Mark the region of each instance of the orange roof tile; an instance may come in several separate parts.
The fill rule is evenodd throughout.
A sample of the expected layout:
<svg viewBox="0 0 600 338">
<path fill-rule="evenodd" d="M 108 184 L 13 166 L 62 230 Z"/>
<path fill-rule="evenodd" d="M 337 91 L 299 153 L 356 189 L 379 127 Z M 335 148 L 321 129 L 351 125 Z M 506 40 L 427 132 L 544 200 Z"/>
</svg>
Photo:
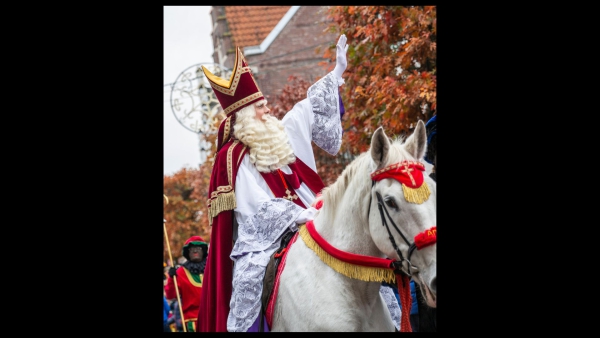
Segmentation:
<svg viewBox="0 0 600 338">
<path fill-rule="evenodd" d="M 265 39 L 292 6 L 225 6 L 225 13 L 229 28 L 232 35 L 234 45 L 241 48 L 249 46 L 257 46 Z"/>
</svg>

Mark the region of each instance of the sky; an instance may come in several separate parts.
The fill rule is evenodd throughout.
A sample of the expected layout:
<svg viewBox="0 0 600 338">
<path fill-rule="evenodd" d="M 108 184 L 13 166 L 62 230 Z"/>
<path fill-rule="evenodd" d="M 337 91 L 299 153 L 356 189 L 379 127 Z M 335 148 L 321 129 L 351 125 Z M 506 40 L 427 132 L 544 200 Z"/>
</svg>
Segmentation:
<svg viewBox="0 0 600 338">
<path fill-rule="evenodd" d="M 176 81 L 181 72 L 194 65 L 201 63 L 213 63 L 212 55 L 213 51 L 212 38 L 212 21 L 210 15 L 211 6 L 164 6 L 164 133 L 163 149 L 164 161 L 164 175 L 170 176 L 184 168 L 198 168 L 200 161 L 200 141 L 197 134 L 187 129 L 177 121 L 171 108 L 170 99 L 170 84 Z"/>
</svg>

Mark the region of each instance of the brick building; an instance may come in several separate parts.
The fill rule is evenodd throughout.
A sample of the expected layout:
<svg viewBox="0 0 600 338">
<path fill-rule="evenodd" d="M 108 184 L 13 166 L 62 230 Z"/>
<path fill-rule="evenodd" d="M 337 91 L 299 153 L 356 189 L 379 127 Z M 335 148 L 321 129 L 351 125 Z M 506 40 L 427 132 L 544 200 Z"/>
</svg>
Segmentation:
<svg viewBox="0 0 600 338">
<path fill-rule="evenodd" d="M 290 75 L 295 75 L 313 83 L 319 78 L 325 75 L 328 69 L 317 64 L 322 61 L 329 61 L 321 56 L 327 47 L 336 43 L 339 36 L 325 31 L 328 25 L 326 10 L 327 6 L 213 6 L 211 13 L 213 28 L 212 36 L 214 49 L 213 61 L 231 70 L 235 58 L 235 47 L 239 45 L 253 72 L 254 76 L 263 94 L 271 101 L 280 94 Z M 331 69 L 336 64 L 329 63 Z"/>
</svg>

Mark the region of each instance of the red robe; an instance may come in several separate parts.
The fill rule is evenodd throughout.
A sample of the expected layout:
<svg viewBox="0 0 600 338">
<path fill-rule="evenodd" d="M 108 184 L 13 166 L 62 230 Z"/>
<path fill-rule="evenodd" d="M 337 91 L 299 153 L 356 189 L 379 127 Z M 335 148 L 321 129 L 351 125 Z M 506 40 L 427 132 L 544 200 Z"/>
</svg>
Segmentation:
<svg viewBox="0 0 600 338">
<path fill-rule="evenodd" d="M 233 248 L 232 230 L 234 214 L 233 209 L 220 212 L 212 218 L 212 224 L 209 250 L 204 275 L 204 291 L 200 297 L 200 306 L 197 313 L 197 332 L 227 332 L 227 319 L 230 309 L 229 304 L 232 292 L 233 262 L 229 256 Z M 211 176 L 209 191 L 209 199 L 214 192 L 216 199 L 220 195 L 232 192 L 235 185 L 235 180 L 240 161 L 238 161 L 249 149 L 237 140 L 230 139 L 217 153 Z M 219 191 L 218 187 L 228 187 L 231 189 L 223 188 Z"/>
<path fill-rule="evenodd" d="M 183 312 L 183 318 L 182 322 L 185 326 L 189 322 L 196 322 L 202 289 L 203 274 L 200 274 L 200 283 L 194 281 L 189 270 L 182 266 L 183 267 L 178 268 L 176 273 L 177 285 L 179 294 L 181 301 L 181 305 Z M 165 289 L 165 294 L 167 299 L 177 299 L 177 296 L 173 279 L 169 275 Z M 180 311 L 178 307 L 175 311 Z"/>
<path fill-rule="evenodd" d="M 200 298 L 200 305 L 197 316 L 197 332 L 227 332 L 227 320 L 230 309 L 230 300 L 232 293 L 233 261 L 229 258 L 233 247 L 233 226 L 234 212 L 232 206 L 223 207 L 231 202 L 225 198 L 218 202 L 220 196 L 233 192 L 238 169 L 244 155 L 249 149 L 238 140 L 230 139 L 217 153 L 211 176 L 209 191 L 210 206 L 218 206 L 217 210 L 223 209 L 213 216 L 209 251 L 204 276 L 204 290 Z M 285 176 L 288 187 L 294 195 L 294 187 L 298 187 L 300 182 L 304 182 L 316 195 L 325 186 L 317 173 L 297 158 L 296 162 L 289 165 L 295 174 Z M 271 189 L 279 196 L 283 196 L 284 186 L 278 175 L 271 179 L 262 175 Z M 295 203 L 304 207 L 298 198 Z M 209 219 L 212 214 L 209 210 Z"/>
</svg>

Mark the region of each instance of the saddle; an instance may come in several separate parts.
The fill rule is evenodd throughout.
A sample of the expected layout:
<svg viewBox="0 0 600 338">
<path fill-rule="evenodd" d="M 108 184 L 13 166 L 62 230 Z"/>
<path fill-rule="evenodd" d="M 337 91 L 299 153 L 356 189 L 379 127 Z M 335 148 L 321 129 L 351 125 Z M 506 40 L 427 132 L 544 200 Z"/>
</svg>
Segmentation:
<svg viewBox="0 0 600 338">
<path fill-rule="evenodd" d="M 263 281 L 263 285 L 261 309 L 261 315 L 264 316 L 270 299 L 273 292 L 275 282 L 277 275 L 278 268 L 284 253 L 285 252 L 290 241 L 296 233 L 288 229 L 282 236 L 279 248 L 270 258 L 270 260 L 267 265 Z M 259 332 L 263 332 L 263 320 L 260 320 Z"/>
</svg>

